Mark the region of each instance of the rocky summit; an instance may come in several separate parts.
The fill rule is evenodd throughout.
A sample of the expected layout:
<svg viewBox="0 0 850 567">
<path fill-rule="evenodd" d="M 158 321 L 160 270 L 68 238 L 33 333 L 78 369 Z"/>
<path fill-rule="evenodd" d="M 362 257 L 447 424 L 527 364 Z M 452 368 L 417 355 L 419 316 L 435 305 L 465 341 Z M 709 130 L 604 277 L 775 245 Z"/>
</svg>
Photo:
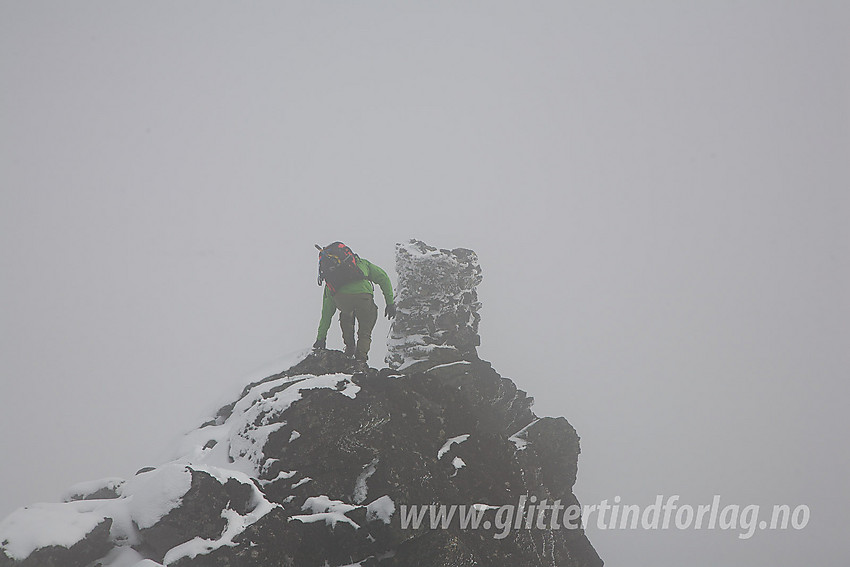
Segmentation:
<svg viewBox="0 0 850 567">
<path fill-rule="evenodd" d="M 567 522 L 565 510 L 579 510 L 572 488 L 576 479 L 580 439 L 566 419 L 534 416 L 531 397 L 477 356 L 479 308 L 475 287 L 481 280 L 481 270 L 472 250 L 439 250 L 413 240 L 397 247 L 398 313 L 390 338 L 389 368 L 352 372 L 352 361 L 336 350 L 307 351 L 293 367 L 246 386 L 239 397 L 185 437 L 177 459 L 157 467 L 146 467 L 129 479 L 110 478 L 71 487 L 62 503 L 36 505 L 20 509 L 0 523 L 0 566 L 67 567 L 264 567 L 279 566 L 320 567 L 602 566 L 601 561 L 576 520 Z"/>
</svg>

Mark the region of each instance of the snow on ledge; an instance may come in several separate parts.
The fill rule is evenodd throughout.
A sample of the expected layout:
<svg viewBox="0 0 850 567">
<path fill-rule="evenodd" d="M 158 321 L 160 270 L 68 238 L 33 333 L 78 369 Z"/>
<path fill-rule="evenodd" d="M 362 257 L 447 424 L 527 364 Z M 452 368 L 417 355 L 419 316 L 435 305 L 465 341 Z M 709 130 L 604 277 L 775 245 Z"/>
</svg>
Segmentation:
<svg viewBox="0 0 850 567">
<path fill-rule="evenodd" d="M 293 403 L 301 399 L 306 390 L 329 389 L 348 397 L 354 399 L 361 388 L 351 380 L 351 376 L 342 373 L 317 376 L 308 374 L 291 377 L 284 377 L 255 385 L 235 405 L 231 413 L 223 423 L 198 428 L 185 436 L 175 457 L 190 464 L 208 464 L 220 467 L 239 470 L 258 478 L 266 463 L 266 458 L 262 451 L 270 435 L 285 426 L 283 415 Z M 290 436 L 290 442 L 301 436 L 293 432 Z"/>
<path fill-rule="evenodd" d="M 69 548 L 80 541 L 107 517 L 102 505 L 97 501 L 77 501 L 69 503 L 40 503 L 18 509 L 0 523 L 0 541 L 3 545 L 3 551 L 13 560 L 24 560 L 37 549 L 52 546 L 59 546 Z"/>
<path fill-rule="evenodd" d="M 364 507 L 349 504 L 336 500 L 331 500 L 326 494 L 308 498 L 301 509 L 312 513 L 293 516 L 288 521 L 298 521 L 304 523 L 310 523 L 322 521 L 334 528 L 338 522 L 346 523 L 357 529 L 362 527 L 344 514 L 353 510 Z M 388 525 L 395 510 L 395 502 L 387 495 L 383 495 L 365 506 L 368 521 L 379 520 Z"/>
<path fill-rule="evenodd" d="M 376 472 L 379 459 L 375 458 L 366 466 L 356 480 L 353 496 L 354 501 L 359 504 L 366 500 L 368 492 L 368 487 L 367 482 L 369 477 L 370 477 Z"/>
<path fill-rule="evenodd" d="M 366 506 L 368 520 L 374 520 L 378 519 L 386 524 L 390 524 L 391 518 L 395 511 L 395 503 L 388 495 L 384 495 L 374 501 Z"/>
<path fill-rule="evenodd" d="M 191 467 L 196 470 L 212 475 L 219 483 L 224 484 L 231 478 L 245 485 L 250 486 L 252 490 L 251 501 L 252 510 L 244 515 L 226 507 L 220 515 L 228 522 L 220 538 L 214 540 L 197 537 L 173 548 L 166 553 L 163 564 L 167 565 L 185 557 L 192 559 L 199 555 L 207 554 L 224 546 L 235 546 L 234 538 L 280 505 L 268 501 L 262 492 L 258 489 L 249 476 L 241 472 L 207 465 Z"/>
<path fill-rule="evenodd" d="M 150 528 L 172 510 L 180 506 L 183 496 L 191 489 L 192 475 L 190 469 L 184 464 L 170 463 L 151 471 L 137 475 L 128 481 L 123 488 L 123 495 L 130 498 L 127 503 L 130 514 L 133 520 L 140 529 Z"/>
<path fill-rule="evenodd" d="M 450 450 L 453 444 L 459 444 L 465 442 L 470 436 L 468 433 L 463 435 L 456 436 L 447 440 L 438 452 L 437 454 L 437 458 L 440 459 Z"/>
<path fill-rule="evenodd" d="M 541 420 L 538 418 L 520 430 L 509 437 L 509 440 L 515 444 L 517 450 L 523 450 L 528 446 L 527 434 L 529 429 L 538 422 Z"/>
<path fill-rule="evenodd" d="M 311 511 L 311 514 L 291 516 L 288 521 L 298 521 L 304 523 L 311 523 L 319 521 L 324 521 L 333 528 L 339 522 L 347 523 L 351 525 L 356 529 L 361 528 L 358 524 L 344 514 L 358 507 L 336 500 L 332 500 L 326 495 L 307 498 L 301 510 Z"/>
</svg>

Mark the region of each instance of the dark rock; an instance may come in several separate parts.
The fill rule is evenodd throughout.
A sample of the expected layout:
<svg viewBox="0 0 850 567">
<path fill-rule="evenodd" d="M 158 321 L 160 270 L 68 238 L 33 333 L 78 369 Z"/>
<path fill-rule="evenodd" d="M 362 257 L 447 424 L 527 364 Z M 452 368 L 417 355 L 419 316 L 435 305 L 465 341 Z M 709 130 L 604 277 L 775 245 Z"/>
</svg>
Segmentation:
<svg viewBox="0 0 850 567">
<path fill-rule="evenodd" d="M 482 565 L 476 557 L 475 553 L 457 535 L 442 531 L 431 531 L 422 536 L 403 543 L 394 557 L 384 564 L 396 566 L 419 567 L 447 566 L 456 567 L 470 567 Z M 516 565 L 512 563 L 500 563 L 500 565 Z"/>
</svg>

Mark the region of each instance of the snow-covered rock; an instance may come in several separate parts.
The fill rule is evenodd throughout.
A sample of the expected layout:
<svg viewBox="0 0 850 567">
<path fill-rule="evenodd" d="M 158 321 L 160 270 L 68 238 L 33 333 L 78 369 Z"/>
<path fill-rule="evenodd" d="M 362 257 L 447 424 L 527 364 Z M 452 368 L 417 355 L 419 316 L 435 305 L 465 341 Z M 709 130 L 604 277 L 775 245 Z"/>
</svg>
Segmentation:
<svg viewBox="0 0 850 567">
<path fill-rule="evenodd" d="M 396 269 L 398 276 L 396 295 L 397 312 L 392 327 L 388 344 L 387 364 L 402 371 L 418 363 L 435 364 L 477 356 L 475 352 L 480 343 L 478 332 L 480 304 L 476 289 L 482 280 L 481 270 L 476 253 L 459 247 L 453 250 L 438 249 L 416 240 L 396 245 Z"/>
<path fill-rule="evenodd" d="M 403 526 L 401 516 L 410 505 L 465 504 L 492 514 L 501 505 L 516 504 L 522 496 L 572 505 L 580 440 L 566 419 L 539 418 L 531 411 L 532 399 L 476 355 L 479 302 L 474 288 L 481 279 L 475 254 L 467 250 L 441 251 L 416 241 L 398 247 L 399 310 L 390 343 L 390 358 L 396 367 L 352 373 L 351 360 L 338 351 L 322 350 L 304 354 L 293 366 L 247 385 L 239 396 L 182 439 L 172 461 L 144 469 L 128 480 L 110 478 L 79 484 L 67 490 L 64 503 L 36 505 L 20 509 L 0 523 L 0 567 L 177 567 L 297 565 L 301 567 L 500 565 L 537 566 L 599 567 L 602 563 L 581 530 L 518 530 L 503 538 L 492 538 L 494 530 L 430 529 L 430 520 L 418 527 Z"/>
<path fill-rule="evenodd" d="M 46 563 L 61 560 L 65 562 L 87 562 L 98 557 L 109 549 L 108 536 L 112 523 L 104 506 L 87 501 L 62 504 L 44 503 L 20 508 L 0 523 L 0 541 L 3 553 L 11 560 L 23 562 L 29 558 L 31 564 Z"/>
<path fill-rule="evenodd" d="M 112 477 L 92 481 L 88 481 L 76 484 L 66 490 L 63 496 L 63 501 L 68 502 L 80 500 L 105 499 L 116 498 L 120 496 L 122 487 L 125 482 L 124 479 Z"/>
</svg>

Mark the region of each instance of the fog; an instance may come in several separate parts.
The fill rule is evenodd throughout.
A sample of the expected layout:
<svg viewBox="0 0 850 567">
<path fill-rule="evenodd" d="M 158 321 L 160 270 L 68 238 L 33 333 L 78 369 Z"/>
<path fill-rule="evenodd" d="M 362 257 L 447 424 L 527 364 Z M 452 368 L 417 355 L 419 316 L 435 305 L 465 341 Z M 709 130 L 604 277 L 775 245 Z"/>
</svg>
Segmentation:
<svg viewBox="0 0 850 567">
<path fill-rule="evenodd" d="M 648 507 L 660 494 L 695 507 L 720 496 L 724 504 L 809 506 L 811 517 L 804 529 L 758 531 L 744 540 L 739 529 L 588 529 L 589 538 L 608 565 L 834 565 L 847 558 L 847 370 L 850 366 L 850 202 L 850 7 L 844 2 L 324 2 L 30 2 L 0 3 L 0 262 L 0 436 L 0 518 L 29 503 L 56 500 L 74 482 L 132 473 L 168 459 L 171 443 L 240 390 L 250 377 L 314 341 L 321 308 L 314 245 L 343 240 L 362 256 L 394 274 L 394 244 L 415 237 L 437 247 L 474 249 L 483 267 L 480 355 L 536 399 L 536 414 L 567 417 L 582 438 L 576 493 L 583 505 L 615 500 Z M 389 324 L 382 318 L 373 335 L 372 366 L 381 366 Z M 334 323 L 328 346 L 342 346 Z"/>
</svg>

